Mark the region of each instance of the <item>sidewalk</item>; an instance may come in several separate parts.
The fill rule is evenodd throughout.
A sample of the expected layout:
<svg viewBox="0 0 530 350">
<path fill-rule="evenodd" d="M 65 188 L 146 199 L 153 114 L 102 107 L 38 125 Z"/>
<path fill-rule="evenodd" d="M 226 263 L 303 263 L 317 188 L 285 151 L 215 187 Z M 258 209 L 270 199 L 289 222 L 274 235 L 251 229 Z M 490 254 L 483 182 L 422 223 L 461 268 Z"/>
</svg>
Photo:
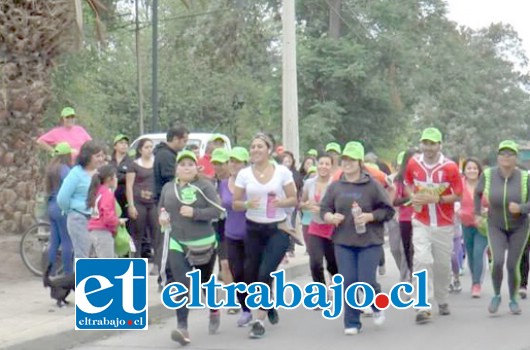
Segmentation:
<svg viewBox="0 0 530 350">
<path fill-rule="evenodd" d="M 74 298 L 72 293 L 67 299 L 72 304 L 62 308 L 58 308 L 49 296 L 49 289 L 45 289 L 40 278 L 36 277 L 25 277 L 25 280 L 4 280 L 0 287 L 0 339 L 0 349 L 41 349 L 46 350 L 67 349 L 77 345 L 116 335 L 120 331 L 74 331 L 75 315 Z M 157 286 L 157 277 L 149 276 L 149 325 L 157 324 L 163 319 L 175 315 L 172 311 L 167 309 L 161 304 Z M 304 253 L 306 248 L 297 246 L 296 257 L 290 258 L 289 264 L 279 266 L 286 270 L 287 279 L 293 279 L 309 273 L 308 258 Z"/>
</svg>

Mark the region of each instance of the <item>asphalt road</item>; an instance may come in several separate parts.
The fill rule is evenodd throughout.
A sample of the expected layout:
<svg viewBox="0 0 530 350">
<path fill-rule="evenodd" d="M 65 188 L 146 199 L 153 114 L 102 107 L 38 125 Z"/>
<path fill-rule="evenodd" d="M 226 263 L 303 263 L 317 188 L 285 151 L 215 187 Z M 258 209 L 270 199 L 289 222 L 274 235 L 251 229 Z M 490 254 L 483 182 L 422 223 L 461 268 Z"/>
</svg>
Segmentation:
<svg viewBox="0 0 530 350">
<path fill-rule="evenodd" d="M 503 292 L 503 301 L 497 315 L 489 316 L 487 309 L 492 294 L 490 278 L 486 276 L 481 299 L 471 299 L 469 288 L 470 284 L 468 273 L 462 277 L 464 289 L 461 294 L 452 294 L 450 298 L 451 316 L 438 316 L 436 308 L 433 321 L 425 325 L 416 325 L 414 321 L 414 310 L 386 310 L 386 323 L 381 327 L 375 327 L 372 317 L 363 317 L 363 329 L 360 334 L 353 336 L 344 336 L 343 331 L 342 318 L 330 321 L 325 319 L 317 312 L 300 308 L 292 311 L 280 310 L 280 323 L 274 326 L 266 324 L 267 332 L 264 338 L 258 340 L 248 339 L 248 328 L 237 328 L 235 324 L 238 316 L 223 314 L 222 323 L 217 335 L 207 335 L 207 311 L 193 311 L 190 315 L 189 329 L 192 341 L 186 348 L 191 349 L 217 350 L 232 349 L 302 349 L 307 350 L 332 348 L 337 349 L 349 349 L 353 346 L 357 349 L 449 349 L 453 350 L 490 349 L 495 350 L 504 349 L 515 350 L 530 349 L 530 337 L 527 332 L 530 328 L 530 300 L 521 300 L 522 315 L 510 315 L 508 308 L 506 283 Z M 150 326 L 148 331 L 135 331 L 120 333 L 110 338 L 76 347 L 80 350 L 126 349 L 175 349 L 181 346 L 170 339 L 170 332 L 176 324 L 175 317 Z M 387 255 L 387 275 L 379 277 L 384 291 L 388 291 L 391 285 L 397 282 L 398 275 L 390 255 Z M 310 283 L 310 276 L 295 279 L 298 284 Z"/>
</svg>

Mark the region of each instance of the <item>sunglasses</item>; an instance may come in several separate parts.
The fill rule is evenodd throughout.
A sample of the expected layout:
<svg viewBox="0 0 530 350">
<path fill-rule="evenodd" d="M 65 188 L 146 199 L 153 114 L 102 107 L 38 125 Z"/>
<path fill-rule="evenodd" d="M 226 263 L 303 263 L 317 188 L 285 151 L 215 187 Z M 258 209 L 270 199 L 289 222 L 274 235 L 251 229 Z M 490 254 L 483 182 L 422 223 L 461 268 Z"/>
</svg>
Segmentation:
<svg viewBox="0 0 530 350">
<path fill-rule="evenodd" d="M 516 153 L 514 151 L 510 150 L 502 150 L 498 152 L 498 155 L 508 157 L 512 157 L 516 156 Z"/>
</svg>

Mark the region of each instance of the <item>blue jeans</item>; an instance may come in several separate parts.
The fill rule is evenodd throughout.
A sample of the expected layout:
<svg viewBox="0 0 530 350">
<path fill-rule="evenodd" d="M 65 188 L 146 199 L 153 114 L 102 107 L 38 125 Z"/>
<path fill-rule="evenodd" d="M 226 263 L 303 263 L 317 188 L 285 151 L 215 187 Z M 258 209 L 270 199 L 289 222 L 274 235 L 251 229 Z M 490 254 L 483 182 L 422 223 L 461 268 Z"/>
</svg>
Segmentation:
<svg viewBox="0 0 530 350">
<path fill-rule="evenodd" d="M 468 262 L 471 273 L 472 279 L 472 284 L 481 284 L 481 279 L 483 271 L 483 267 L 484 257 L 485 250 L 488 244 L 487 238 L 479 233 L 476 227 L 470 227 L 462 225 L 463 234 Z"/>
<path fill-rule="evenodd" d="M 377 245 L 366 247 L 352 247 L 335 244 L 335 254 L 339 272 L 344 278 L 344 292 L 351 285 L 357 282 L 364 282 L 370 284 L 375 290 L 376 294 L 380 292 L 381 288 L 376 279 L 376 272 L 381 255 L 381 246 Z M 344 328 L 356 328 L 361 329 L 361 325 L 360 317 L 361 311 L 351 308 L 344 302 Z"/>
<path fill-rule="evenodd" d="M 59 246 L 61 246 L 62 254 L 62 261 L 64 274 L 73 274 L 73 247 L 67 228 L 67 219 L 66 215 L 63 215 L 55 200 L 48 203 L 48 214 L 50 222 L 51 235 L 48 250 L 48 260 L 51 265 L 52 263 L 52 271 L 54 271 L 57 254 Z"/>
</svg>

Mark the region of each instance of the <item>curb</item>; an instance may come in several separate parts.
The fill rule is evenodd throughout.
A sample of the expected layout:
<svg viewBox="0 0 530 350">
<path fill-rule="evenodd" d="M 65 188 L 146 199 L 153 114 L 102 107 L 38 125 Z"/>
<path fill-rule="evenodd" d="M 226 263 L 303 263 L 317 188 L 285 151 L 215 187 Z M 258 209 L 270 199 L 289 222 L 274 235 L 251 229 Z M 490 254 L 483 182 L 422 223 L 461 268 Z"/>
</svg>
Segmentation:
<svg viewBox="0 0 530 350">
<path fill-rule="evenodd" d="M 71 349 L 77 346 L 97 341 L 128 332 L 124 331 L 97 330 L 93 331 L 75 331 L 72 324 L 72 329 L 62 331 L 42 337 L 36 338 L 6 347 L 5 349 L 14 350 L 54 349 Z M 174 316 L 174 311 L 166 309 L 162 304 L 157 304 L 149 307 L 149 316 L 148 325 L 155 325 L 170 317 Z M 308 262 L 306 258 L 304 261 L 284 268 L 286 275 L 286 280 L 291 280 L 309 274 Z"/>
</svg>

